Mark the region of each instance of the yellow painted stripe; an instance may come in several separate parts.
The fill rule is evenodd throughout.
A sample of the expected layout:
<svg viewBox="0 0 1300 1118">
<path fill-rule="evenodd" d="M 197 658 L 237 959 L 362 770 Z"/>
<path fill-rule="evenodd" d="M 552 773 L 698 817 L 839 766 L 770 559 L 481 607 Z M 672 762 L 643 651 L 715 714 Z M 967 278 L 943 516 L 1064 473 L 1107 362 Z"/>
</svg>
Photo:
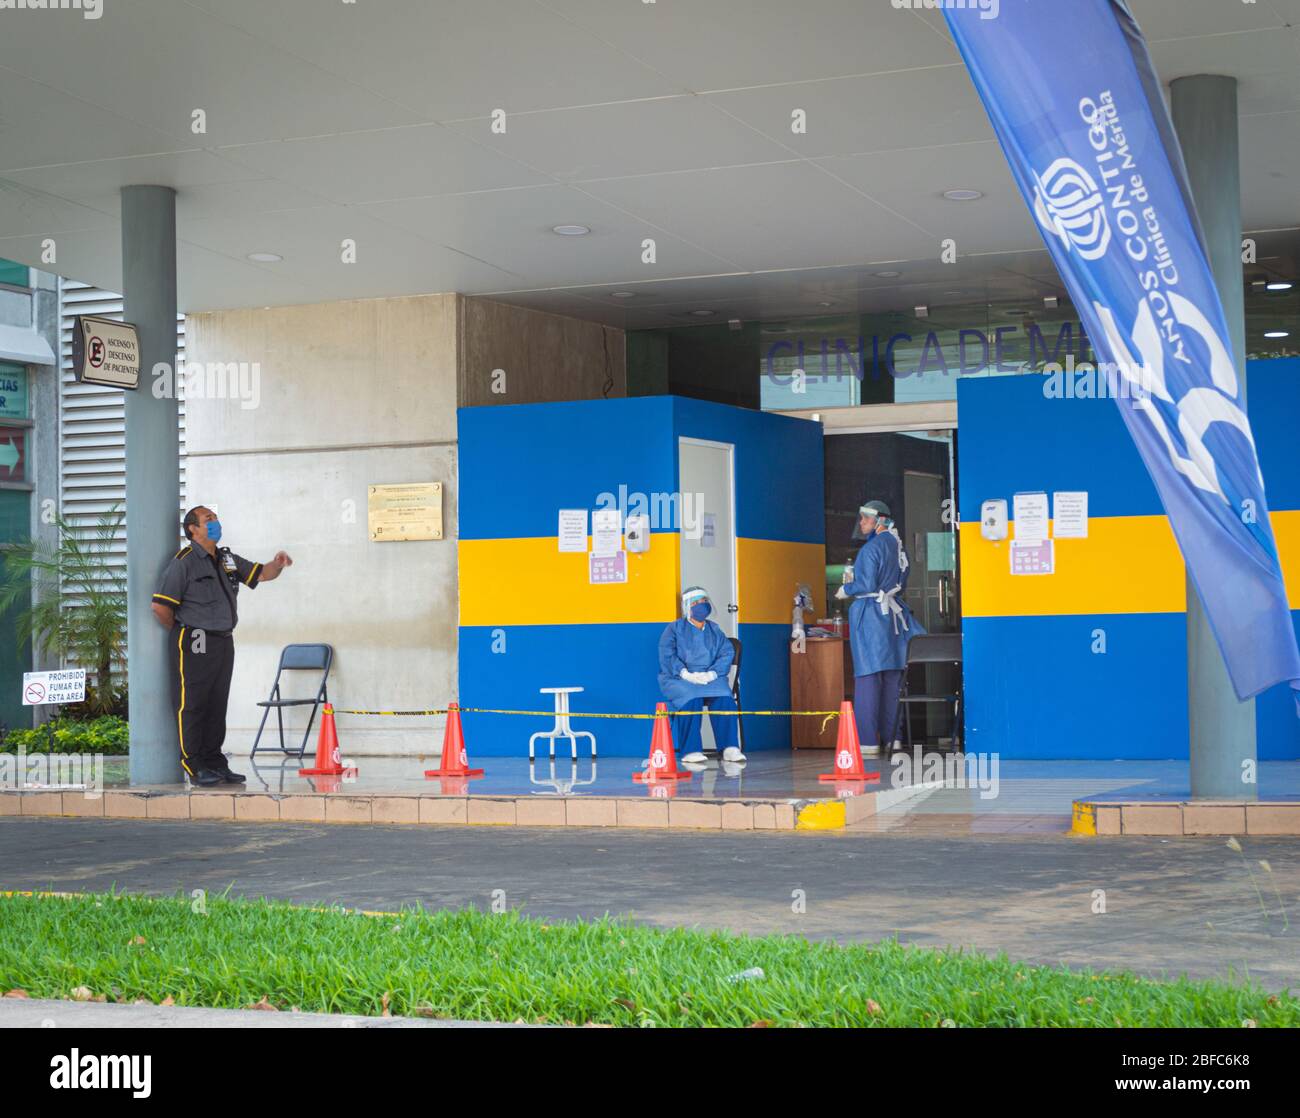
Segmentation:
<svg viewBox="0 0 1300 1118">
<path fill-rule="evenodd" d="M 826 800 L 811 803 L 799 810 L 796 822 L 796 830 L 832 830 L 843 829 L 846 824 L 846 810 L 843 800 Z"/>
<path fill-rule="evenodd" d="M 1290 609 L 1300 609 L 1300 510 L 1272 511 L 1271 521 L 1277 543 Z"/>
<path fill-rule="evenodd" d="M 590 585 L 587 553 L 559 553 L 556 537 L 458 541 L 461 626 L 665 623 L 678 616 L 679 537 L 676 533 L 653 534 L 648 552 L 627 555 L 628 583 Z"/>
<path fill-rule="evenodd" d="M 185 747 L 183 729 L 183 716 L 185 704 L 184 648 L 183 644 L 185 629 L 183 625 L 178 632 L 178 648 L 179 658 L 178 665 L 180 685 L 180 701 L 177 714 L 178 735 L 182 764 L 188 774 L 194 775 L 193 771 L 188 764 L 188 755 Z"/>
<path fill-rule="evenodd" d="M 1182 612 L 1186 610 L 1185 567 L 1166 516 L 1094 517 L 1089 520 L 1089 538 L 1056 540 L 1056 573 L 1051 576 L 1012 576 L 1009 572 L 1009 541 L 989 541 L 982 539 L 978 522 L 961 524 L 963 614 L 970 617 L 1067 615 L 1119 613 Z M 1274 511 L 1271 516 L 1290 608 L 1300 610 L 1300 510 Z"/>
<path fill-rule="evenodd" d="M 1055 541 L 1055 575 L 1019 576 L 1010 575 L 1010 540 L 990 541 L 981 538 L 979 523 L 961 524 L 962 611 L 965 617 L 1026 616 L 1181 612 L 1186 609 L 1184 565 L 1174 537 L 1165 516 L 1091 517 L 1087 539 L 1064 539 Z"/>
<path fill-rule="evenodd" d="M 815 605 L 812 616 L 804 615 L 808 624 L 825 615 L 825 546 L 819 544 L 740 538 L 737 542 L 737 574 L 741 623 L 755 624 L 788 624 L 792 621 L 793 600 L 797 584 L 806 583 L 811 588 Z"/>
<path fill-rule="evenodd" d="M 680 540 L 677 533 L 653 533 L 648 552 L 628 555 L 628 584 L 590 585 L 586 553 L 559 553 L 556 537 L 494 540 L 461 540 L 458 545 L 461 626 L 668 623 L 679 615 Z M 810 584 L 816 605 L 816 617 L 824 616 L 825 600 L 824 574 L 825 552 L 822 544 L 746 539 L 737 540 L 737 575 L 741 623 L 786 625 L 791 621 L 793 596 L 798 582 Z"/>
</svg>

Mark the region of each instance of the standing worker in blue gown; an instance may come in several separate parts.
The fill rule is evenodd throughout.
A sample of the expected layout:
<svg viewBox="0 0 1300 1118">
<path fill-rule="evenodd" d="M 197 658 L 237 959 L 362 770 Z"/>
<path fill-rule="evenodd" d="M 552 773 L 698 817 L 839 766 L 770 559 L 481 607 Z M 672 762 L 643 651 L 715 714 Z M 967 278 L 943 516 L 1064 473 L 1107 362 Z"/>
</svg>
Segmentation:
<svg viewBox="0 0 1300 1118">
<path fill-rule="evenodd" d="M 734 658 L 734 647 L 719 626 L 708 618 L 713 608 L 707 593 L 702 587 L 692 586 L 681 595 L 683 617 L 668 625 L 660 638 L 658 650 L 660 688 L 670 707 L 676 712 L 735 711 L 737 707 L 728 682 L 728 673 Z M 706 759 L 696 744 L 703 715 L 696 713 L 671 719 L 673 735 L 684 764 L 698 764 Z M 725 764 L 743 763 L 746 759 L 738 746 L 738 714 L 711 719 L 715 741 Z"/>
<path fill-rule="evenodd" d="M 854 707 L 859 739 L 864 751 L 874 754 L 878 743 L 888 750 L 892 745 L 897 722 L 899 696 L 911 637 L 926 632 L 901 597 L 907 583 L 909 562 L 886 503 L 874 499 L 860 507 L 858 528 L 866 540 L 852 566 L 852 579 L 840 587 L 835 596 L 841 600 L 851 599 L 849 610 L 849 627 L 855 679 Z"/>
</svg>

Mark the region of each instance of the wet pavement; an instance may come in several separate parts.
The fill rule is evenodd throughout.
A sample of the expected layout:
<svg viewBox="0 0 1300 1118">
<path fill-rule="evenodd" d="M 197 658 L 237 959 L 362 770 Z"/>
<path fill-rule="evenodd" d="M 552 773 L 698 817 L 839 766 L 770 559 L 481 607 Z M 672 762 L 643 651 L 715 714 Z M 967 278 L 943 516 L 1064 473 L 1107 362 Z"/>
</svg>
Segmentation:
<svg viewBox="0 0 1300 1118">
<path fill-rule="evenodd" d="M 495 899 L 544 920 L 594 918 L 609 913 L 655 927 L 696 926 L 754 933 L 785 933 L 844 942 L 891 937 L 922 946 L 957 946 L 1034 962 L 1241 981 L 1246 975 L 1272 990 L 1300 987 L 1300 840 L 1240 837 L 1238 853 L 1216 838 L 1114 837 L 1102 841 L 1023 829 L 1002 835 L 973 831 L 961 812 L 935 811 L 949 831 L 724 832 L 559 828 L 369 826 L 52 818 L 0 818 L 0 889 L 120 890 L 189 896 L 194 889 L 388 911 L 413 902 L 432 908 L 491 907 Z"/>
</svg>

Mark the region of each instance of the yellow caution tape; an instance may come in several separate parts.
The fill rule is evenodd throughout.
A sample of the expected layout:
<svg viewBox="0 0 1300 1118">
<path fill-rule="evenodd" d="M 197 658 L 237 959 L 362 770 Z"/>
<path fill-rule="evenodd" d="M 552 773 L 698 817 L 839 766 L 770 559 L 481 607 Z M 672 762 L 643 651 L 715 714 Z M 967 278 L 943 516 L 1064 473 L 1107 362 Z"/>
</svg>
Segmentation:
<svg viewBox="0 0 1300 1118">
<path fill-rule="evenodd" d="M 840 716 L 840 711 L 742 710 L 702 711 L 671 711 L 647 713 L 601 712 L 569 711 L 562 714 L 568 718 L 625 719 L 640 720 L 670 717 L 701 716 L 707 713 L 711 716 L 780 716 L 784 717 L 801 716 L 823 716 L 822 731 L 831 719 Z M 371 716 L 427 716 L 447 714 L 451 708 L 439 708 L 423 710 L 397 711 L 334 708 L 334 712 L 340 714 Z M 552 718 L 558 714 L 555 710 L 515 710 L 509 709 L 457 707 L 459 713 L 487 713 Z"/>
</svg>

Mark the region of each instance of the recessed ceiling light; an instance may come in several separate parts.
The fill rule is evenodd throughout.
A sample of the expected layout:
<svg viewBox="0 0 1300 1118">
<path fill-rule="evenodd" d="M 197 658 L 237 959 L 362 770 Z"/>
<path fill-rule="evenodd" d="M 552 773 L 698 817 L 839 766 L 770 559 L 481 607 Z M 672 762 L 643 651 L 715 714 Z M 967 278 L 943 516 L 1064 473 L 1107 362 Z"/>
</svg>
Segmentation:
<svg viewBox="0 0 1300 1118">
<path fill-rule="evenodd" d="M 283 257 L 281 255 L 269 252 L 252 252 L 247 255 L 247 258 L 252 261 L 262 263 L 273 263 L 282 261 Z"/>
<path fill-rule="evenodd" d="M 955 201 L 969 201 L 976 200 L 983 197 L 982 191 L 971 189 L 951 189 L 943 192 L 943 197 L 948 200 Z"/>
<path fill-rule="evenodd" d="M 696 317 L 711 317 L 715 315 L 716 311 L 708 309 L 696 309 L 689 312 L 690 315 Z"/>
<path fill-rule="evenodd" d="M 828 308 L 833 306 L 836 304 L 830 300 L 822 300 L 817 303 L 817 306 L 824 308 Z"/>
<path fill-rule="evenodd" d="M 553 232 L 563 236 L 580 236 L 590 233 L 590 227 L 577 224 L 561 224 L 553 227 Z"/>
<path fill-rule="evenodd" d="M 1282 331 L 1266 331 L 1263 337 L 1272 339 L 1289 337 L 1289 331 Z"/>
<path fill-rule="evenodd" d="M 611 297 L 617 299 L 629 299 L 635 297 L 636 292 L 626 291 L 617 291 L 611 293 Z"/>
<path fill-rule="evenodd" d="M 1282 281 L 1269 282 L 1265 285 L 1267 290 L 1272 291 L 1284 291 L 1291 290 L 1293 286 L 1292 282 Z"/>
<path fill-rule="evenodd" d="M 886 271 L 879 271 L 873 274 L 879 277 L 884 278 L 894 278 L 900 276 L 901 272 L 894 270 L 888 270 Z"/>
</svg>

